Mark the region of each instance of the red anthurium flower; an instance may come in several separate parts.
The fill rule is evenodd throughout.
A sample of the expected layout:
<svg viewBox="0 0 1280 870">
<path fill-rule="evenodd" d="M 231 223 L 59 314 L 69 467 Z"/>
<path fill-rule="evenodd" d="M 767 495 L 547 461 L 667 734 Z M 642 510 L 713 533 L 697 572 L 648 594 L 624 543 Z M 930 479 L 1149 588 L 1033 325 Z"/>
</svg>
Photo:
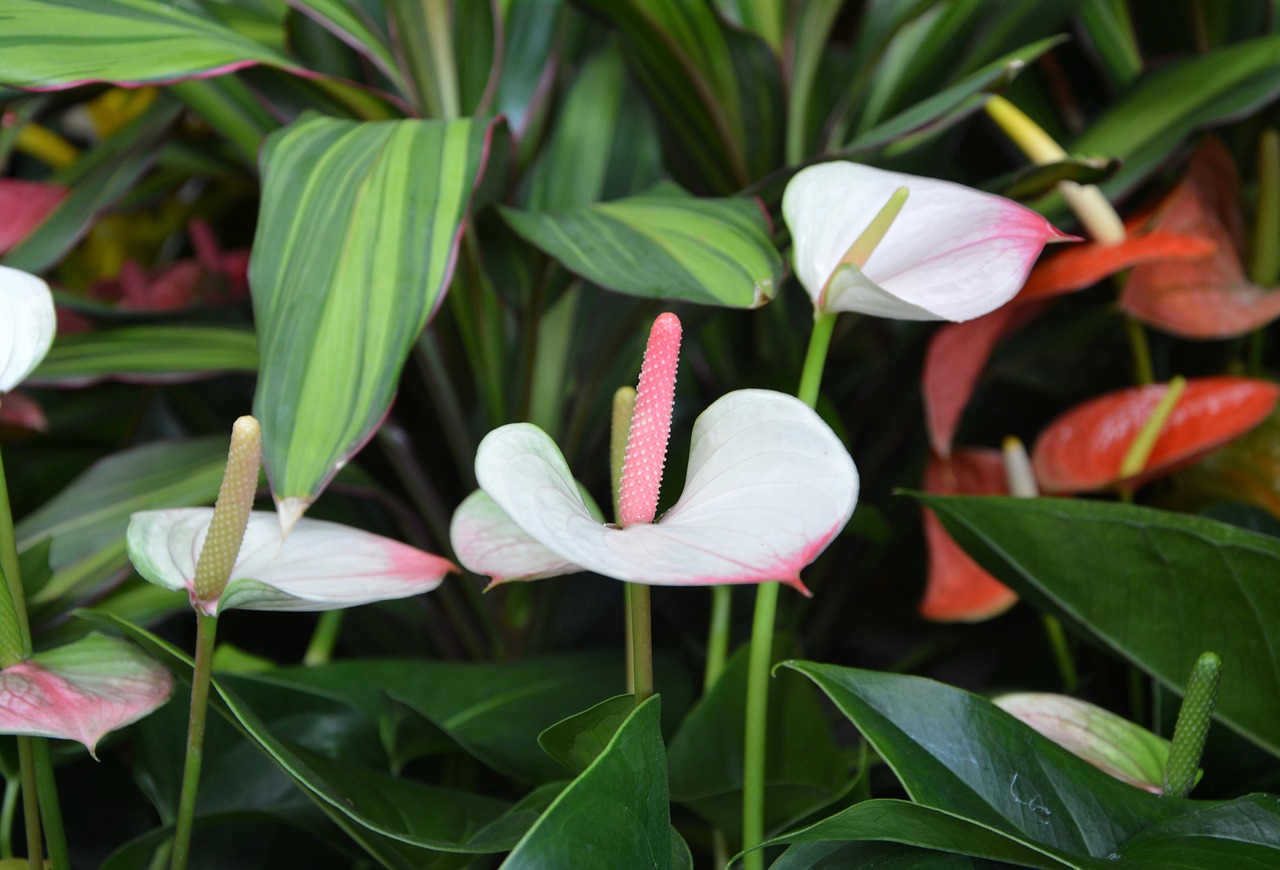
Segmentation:
<svg viewBox="0 0 1280 870">
<path fill-rule="evenodd" d="M 6 252 L 32 232 L 65 198 L 69 191 L 64 186 L 17 179 L 0 179 L 0 253 Z"/>
<path fill-rule="evenodd" d="M 919 609 L 924 618 L 937 621 L 978 621 L 998 615 L 1016 603 L 1017 595 L 984 570 L 950 537 L 932 511 L 923 509 L 924 534 L 929 555 L 928 571 L 925 590 Z M 1008 494 L 1005 464 L 1001 451 L 987 448 L 964 448 L 954 451 L 948 460 L 931 454 L 925 472 L 923 486 L 926 492 L 945 494 Z"/>
<path fill-rule="evenodd" d="M 1162 260 L 1137 266 L 1131 274 L 1120 299 L 1122 309 L 1151 326 L 1179 336 L 1200 339 L 1228 338 L 1248 333 L 1280 317 L 1280 294 L 1250 282 L 1241 261 L 1243 238 L 1237 193 L 1238 181 L 1234 162 L 1218 139 L 1209 139 L 1197 151 L 1190 163 L 1187 175 L 1157 210 L 1152 226 L 1158 231 L 1199 235 L 1216 243 L 1212 252 L 1189 260 Z"/>
<path fill-rule="evenodd" d="M 1271 412 L 1280 396 L 1280 385 L 1266 381 L 1226 376 L 1189 380 L 1140 473 L 1122 478 L 1120 468 L 1126 454 L 1168 387 L 1163 384 L 1119 390 L 1079 405 L 1053 421 L 1042 433 L 1033 448 L 1032 463 L 1040 486 L 1045 492 L 1068 493 L 1094 491 L 1121 485 L 1134 486 L 1188 465 L 1207 452 L 1237 438 L 1261 423 Z"/>
</svg>

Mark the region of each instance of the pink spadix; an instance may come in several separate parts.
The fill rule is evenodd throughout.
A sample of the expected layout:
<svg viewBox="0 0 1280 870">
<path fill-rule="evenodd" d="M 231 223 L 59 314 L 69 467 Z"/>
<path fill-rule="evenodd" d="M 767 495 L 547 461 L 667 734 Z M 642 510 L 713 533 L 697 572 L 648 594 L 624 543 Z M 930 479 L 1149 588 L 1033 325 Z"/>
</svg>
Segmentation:
<svg viewBox="0 0 1280 870">
<path fill-rule="evenodd" d="M 624 527 L 638 523 L 652 523 L 655 519 L 664 464 L 671 424 L 681 331 L 680 320 L 673 313 L 662 313 L 653 324 L 644 355 L 637 390 L 637 397 L 628 437 L 619 490 L 619 522 Z"/>
</svg>

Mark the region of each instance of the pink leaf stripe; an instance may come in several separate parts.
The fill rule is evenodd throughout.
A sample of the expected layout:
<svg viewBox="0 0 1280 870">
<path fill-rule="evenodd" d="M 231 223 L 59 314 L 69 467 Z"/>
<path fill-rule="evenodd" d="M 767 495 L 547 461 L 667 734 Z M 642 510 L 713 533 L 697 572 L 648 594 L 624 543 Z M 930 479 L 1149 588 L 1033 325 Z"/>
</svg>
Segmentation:
<svg viewBox="0 0 1280 870">
<path fill-rule="evenodd" d="M 126 642 L 92 634 L 72 645 L 35 656 L 0 671 L 0 733 L 21 734 L 68 739 L 82 743 L 92 754 L 103 735 L 147 715 L 166 701 L 173 687 L 169 672 Z"/>
<path fill-rule="evenodd" d="M 621 477 L 619 504 L 619 520 L 624 527 L 637 523 L 651 523 L 655 519 L 671 424 L 681 333 L 681 323 L 675 314 L 663 313 L 653 323 L 643 360 Z"/>
<path fill-rule="evenodd" d="M 252 512 L 229 582 L 218 600 L 198 603 L 191 592 L 197 557 L 208 530 L 212 512 L 208 507 L 134 513 L 127 534 L 129 555 L 140 575 L 157 585 L 188 592 L 195 606 L 212 616 L 231 608 L 262 610 L 328 610 L 411 596 L 433 590 L 455 566 L 447 560 L 384 537 L 334 523 L 307 519 L 299 520 L 287 539 L 282 539 L 278 517 L 272 512 Z"/>
</svg>

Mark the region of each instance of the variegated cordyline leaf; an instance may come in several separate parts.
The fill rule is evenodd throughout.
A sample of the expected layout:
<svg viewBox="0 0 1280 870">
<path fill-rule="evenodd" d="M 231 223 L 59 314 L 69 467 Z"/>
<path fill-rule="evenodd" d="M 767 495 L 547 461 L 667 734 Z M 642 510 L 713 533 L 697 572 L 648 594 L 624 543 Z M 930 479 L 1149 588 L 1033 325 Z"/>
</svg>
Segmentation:
<svg viewBox="0 0 1280 870">
<path fill-rule="evenodd" d="M 52 295 L 46 283 L 38 277 L 16 269 L 0 266 L 0 394 L 11 391 L 31 373 L 46 355 L 52 343 L 56 327 L 56 319 Z"/>
<path fill-rule="evenodd" d="M 228 609 L 319 611 L 345 608 L 373 602 L 413 596 L 437 588 L 446 573 L 458 570 L 450 561 L 394 540 L 335 523 L 309 519 L 299 520 L 288 538 L 282 537 L 277 517 L 272 512 L 252 512 L 228 585 L 217 601 L 198 605 L 210 616 Z M 152 583 L 171 589 L 187 591 L 192 597 L 196 563 L 212 516 L 211 507 L 135 512 L 126 533 L 129 556 L 139 574 Z"/>
<path fill-rule="evenodd" d="M 92 753 L 103 735 L 148 715 L 168 699 L 173 685 L 169 672 L 126 641 L 92 634 L 69 645 L 35 655 L 0 671 L 0 733 L 62 738 L 79 741 Z"/>
<path fill-rule="evenodd" d="M 373 434 L 388 410 L 407 353 L 442 298 L 450 277 L 466 207 L 486 157 L 489 126 L 470 120 L 361 123 L 311 116 L 269 136 L 264 149 L 262 211 L 251 257 L 250 278 L 261 359 L 253 410 L 263 429 L 264 461 L 286 531 L 323 489 L 327 482 Z"/>
<path fill-rule="evenodd" d="M 1067 238 L 1038 214 L 1011 201 L 953 183 L 882 170 L 846 162 L 830 162 L 807 168 L 792 178 L 783 197 L 783 213 L 792 235 L 795 272 L 821 312 L 849 311 L 907 320 L 968 320 L 1000 307 L 1017 293 L 1046 242 Z M 904 206 L 862 268 L 846 260 L 845 256 L 896 191 L 905 187 L 910 192 Z"/>
<path fill-rule="evenodd" d="M 488 502 L 469 498 L 454 517 L 452 541 L 461 561 L 471 570 L 505 580 L 553 574 L 555 560 L 617 579 L 655 585 L 702 585 L 783 581 L 805 592 L 798 573 L 820 554 L 851 517 L 858 493 L 858 474 L 842 443 L 816 413 L 794 397 L 765 390 L 745 390 L 725 395 L 695 421 L 685 488 L 678 502 L 654 524 L 640 523 L 621 528 L 602 524 L 587 508 L 558 448 L 544 432 L 528 424 L 512 424 L 493 431 L 483 440 L 477 452 L 476 475 L 483 491 L 511 522 L 508 526 L 494 520 Z"/>
<path fill-rule="evenodd" d="M 191 4 L 176 4 L 159 0 L 4 0 L 0 28 L 0 84 L 27 89 L 47 90 L 71 87 L 89 82 L 110 82 L 122 84 L 157 83 L 223 74 L 261 62 L 286 69 L 296 69 L 285 57 L 198 12 Z"/>
<path fill-rule="evenodd" d="M 675 187 L 661 194 L 650 193 L 604 203 L 596 203 L 557 213 L 540 213 L 503 209 L 503 215 L 517 233 L 568 268 L 600 286 L 630 295 L 672 299 L 743 308 L 757 307 L 772 298 L 782 277 L 783 263 L 770 240 L 767 217 L 755 201 L 740 197 L 716 199 L 690 197 Z"/>
</svg>

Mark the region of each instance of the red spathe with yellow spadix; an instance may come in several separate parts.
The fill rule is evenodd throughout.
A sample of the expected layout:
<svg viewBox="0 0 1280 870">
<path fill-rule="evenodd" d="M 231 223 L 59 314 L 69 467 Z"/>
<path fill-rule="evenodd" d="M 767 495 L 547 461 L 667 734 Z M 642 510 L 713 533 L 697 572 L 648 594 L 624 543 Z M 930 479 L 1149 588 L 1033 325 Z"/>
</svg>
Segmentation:
<svg viewBox="0 0 1280 870">
<path fill-rule="evenodd" d="M 1131 487 L 1186 466 L 1204 454 L 1248 432 L 1266 418 L 1280 397 L 1280 384 L 1241 377 L 1220 376 L 1189 380 L 1138 475 L 1121 476 L 1121 465 L 1135 437 L 1142 430 L 1168 387 L 1163 384 L 1135 387 L 1111 393 L 1081 404 L 1053 421 L 1039 437 L 1033 450 L 1032 464 L 1042 491 L 1060 493 L 1088 492 L 1123 485 Z"/>
</svg>

